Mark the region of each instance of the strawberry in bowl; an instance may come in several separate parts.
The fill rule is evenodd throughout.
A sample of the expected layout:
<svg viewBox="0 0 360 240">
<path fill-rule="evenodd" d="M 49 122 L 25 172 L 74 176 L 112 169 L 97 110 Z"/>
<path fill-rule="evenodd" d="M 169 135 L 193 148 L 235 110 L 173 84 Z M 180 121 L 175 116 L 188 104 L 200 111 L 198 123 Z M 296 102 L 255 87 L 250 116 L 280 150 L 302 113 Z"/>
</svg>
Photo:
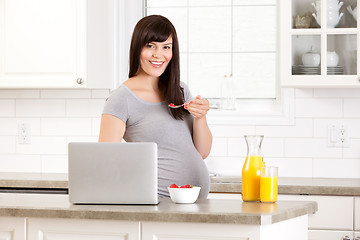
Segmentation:
<svg viewBox="0 0 360 240">
<path fill-rule="evenodd" d="M 171 200 L 175 203 L 194 203 L 197 199 L 198 198 L 201 187 L 193 186 L 188 184 L 188 185 L 177 186 L 176 184 L 173 184 L 168 187 L 168 188 Z"/>
</svg>

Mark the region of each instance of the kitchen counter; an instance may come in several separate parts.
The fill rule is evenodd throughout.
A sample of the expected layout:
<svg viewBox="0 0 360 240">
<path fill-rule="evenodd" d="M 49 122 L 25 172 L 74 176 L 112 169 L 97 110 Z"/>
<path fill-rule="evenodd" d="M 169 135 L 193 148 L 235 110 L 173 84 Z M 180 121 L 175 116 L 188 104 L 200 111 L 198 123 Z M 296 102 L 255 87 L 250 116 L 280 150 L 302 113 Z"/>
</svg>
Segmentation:
<svg viewBox="0 0 360 240">
<path fill-rule="evenodd" d="M 279 178 L 279 194 L 293 194 L 326 195 L 351 196 L 360 196 L 360 179 L 313 178 Z M 67 174 L 41 173 L 0 173 L 0 192 L 12 191 L 17 188 L 20 191 L 25 190 L 31 190 L 36 191 L 39 189 L 46 191 L 53 191 L 66 194 L 68 186 L 68 178 Z M 211 177 L 211 184 L 210 191 L 214 193 L 241 193 L 241 177 Z"/>
<path fill-rule="evenodd" d="M 243 202 L 239 200 L 199 199 L 193 204 L 175 204 L 168 198 L 160 198 L 160 203 L 157 205 L 74 205 L 68 202 L 68 195 L 56 194 L 28 194 L 0 193 L 0 217 L 21 217 L 54 218 L 89 219 L 138 221 L 173 222 L 193 222 L 202 223 L 241 224 L 262 225 L 271 224 L 283 221 L 313 213 L 317 211 L 317 202 L 279 201 L 273 204 L 264 204 L 256 202 Z"/>
<path fill-rule="evenodd" d="M 325 195 L 348 196 L 360 196 L 360 179 L 347 179 L 325 178 L 279 178 L 279 190 L 278 188 L 279 194 L 291 194 L 296 195 L 300 194 L 307 195 Z M 211 177 L 211 187 L 209 191 L 219 193 L 241 193 L 241 177 Z"/>
</svg>

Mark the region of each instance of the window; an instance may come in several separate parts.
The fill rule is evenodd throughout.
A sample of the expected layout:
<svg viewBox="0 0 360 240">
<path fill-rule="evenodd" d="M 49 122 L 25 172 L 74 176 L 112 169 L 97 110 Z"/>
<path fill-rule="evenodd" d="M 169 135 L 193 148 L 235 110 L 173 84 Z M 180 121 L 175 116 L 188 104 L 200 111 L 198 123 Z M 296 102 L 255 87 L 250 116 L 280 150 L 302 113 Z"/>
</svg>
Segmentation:
<svg viewBox="0 0 360 240">
<path fill-rule="evenodd" d="M 211 99 L 217 99 L 229 94 L 238 99 L 275 99 L 277 87 L 276 74 L 276 61 L 277 57 L 276 48 L 276 15 L 277 9 L 276 0 L 173 0 L 169 1 L 163 0 L 145 0 L 144 4 L 145 10 L 145 15 L 159 14 L 168 18 L 174 25 L 177 30 L 180 47 L 181 71 L 181 80 L 187 82 L 193 94 L 200 94 Z M 224 76 L 232 74 L 232 81 Z"/>
</svg>

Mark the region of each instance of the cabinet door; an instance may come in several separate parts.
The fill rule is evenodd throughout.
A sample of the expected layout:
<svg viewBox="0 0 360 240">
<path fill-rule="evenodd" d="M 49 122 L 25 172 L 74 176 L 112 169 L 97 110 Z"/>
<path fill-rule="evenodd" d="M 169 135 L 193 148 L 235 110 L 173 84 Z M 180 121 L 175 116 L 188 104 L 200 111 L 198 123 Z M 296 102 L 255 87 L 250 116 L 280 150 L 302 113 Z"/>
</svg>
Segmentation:
<svg viewBox="0 0 360 240">
<path fill-rule="evenodd" d="M 281 52 L 280 60 L 281 86 L 287 87 L 360 87 L 359 76 L 359 52 L 357 49 L 359 45 L 359 27 L 357 21 L 353 16 L 356 16 L 357 1 L 343 1 L 285 0 L 280 2 L 280 40 Z M 337 5 L 328 5 L 332 2 Z M 327 14 L 320 14 L 326 12 Z"/>
<path fill-rule="evenodd" d="M 360 230 L 360 197 L 355 197 L 354 212 L 355 213 L 354 216 L 355 220 L 354 218 L 354 225 L 355 223 L 354 229 L 358 231 Z"/>
<path fill-rule="evenodd" d="M 349 230 L 353 231 L 353 197 L 333 196 L 314 196 L 292 195 L 279 195 L 279 200 L 291 200 L 316 201 L 318 204 L 318 211 L 314 214 L 309 216 L 309 229 Z"/>
<path fill-rule="evenodd" d="M 86 80 L 86 0 L 38 0 L 34 1 L 20 0 L 0 0 L 0 87 L 4 88 L 9 87 L 13 88 L 28 87 L 84 87 L 86 83 L 78 84 L 77 79 Z"/>
<path fill-rule="evenodd" d="M 24 218 L 10 217 L 0 217 L 0 239 L 5 240 L 25 240 L 26 238 L 25 228 L 26 226 L 26 219 Z"/>
<path fill-rule="evenodd" d="M 111 221 L 109 220 L 94 220 L 72 219 L 48 219 L 28 218 L 28 240 L 100 240 L 140 240 L 140 222 Z"/>
<path fill-rule="evenodd" d="M 308 233 L 308 239 L 311 240 L 343 240 L 347 237 L 351 240 L 353 239 L 353 232 L 351 231 L 339 231 L 321 230 L 309 230 Z"/>
</svg>

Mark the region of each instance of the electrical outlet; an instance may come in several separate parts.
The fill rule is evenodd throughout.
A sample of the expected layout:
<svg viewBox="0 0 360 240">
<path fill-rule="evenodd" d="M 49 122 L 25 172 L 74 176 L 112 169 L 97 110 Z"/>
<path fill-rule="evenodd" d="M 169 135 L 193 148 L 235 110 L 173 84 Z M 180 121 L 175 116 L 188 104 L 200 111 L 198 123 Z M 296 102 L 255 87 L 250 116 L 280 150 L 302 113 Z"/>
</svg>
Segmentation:
<svg viewBox="0 0 360 240">
<path fill-rule="evenodd" d="M 30 144 L 31 142 L 31 131 L 30 124 L 24 123 L 20 123 L 18 126 L 18 143 L 21 144 Z"/>
<path fill-rule="evenodd" d="M 336 125 L 332 124 L 328 126 L 328 146 L 331 147 L 350 147 L 350 140 L 349 138 L 348 129 L 346 125 Z"/>
</svg>

